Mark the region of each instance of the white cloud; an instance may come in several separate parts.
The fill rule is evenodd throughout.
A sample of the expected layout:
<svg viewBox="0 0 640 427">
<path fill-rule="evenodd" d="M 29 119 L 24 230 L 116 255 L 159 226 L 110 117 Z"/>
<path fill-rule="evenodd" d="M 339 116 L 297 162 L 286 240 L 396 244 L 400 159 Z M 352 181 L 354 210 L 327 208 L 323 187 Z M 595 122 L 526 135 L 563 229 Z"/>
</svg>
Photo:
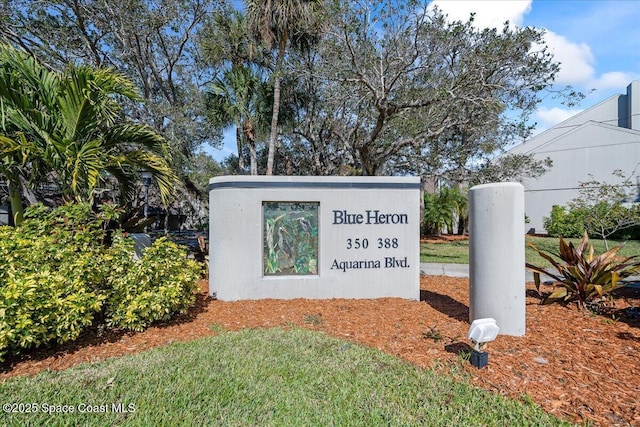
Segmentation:
<svg viewBox="0 0 640 427">
<path fill-rule="evenodd" d="M 555 83 L 561 85 L 568 85 L 584 87 L 588 91 L 592 89 L 599 91 L 624 91 L 628 84 L 632 81 L 640 78 L 640 74 L 631 72 L 614 71 L 604 73 L 598 77 L 595 67 L 595 59 L 590 46 L 584 43 L 575 43 L 567 39 L 566 37 L 547 30 L 545 34 L 545 41 L 554 56 L 554 60 L 560 63 L 560 70 L 556 77 Z"/>
<path fill-rule="evenodd" d="M 598 67 L 594 53 L 599 46 L 584 42 L 585 38 L 589 41 L 590 31 L 600 32 L 605 31 L 611 32 L 611 22 L 620 22 L 620 16 L 625 17 L 618 9 L 612 8 L 605 2 L 593 2 L 601 4 L 596 13 L 586 15 L 589 19 L 585 20 L 584 14 L 580 14 L 580 20 L 570 18 L 567 24 L 574 30 L 569 32 L 570 36 L 564 35 L 545 29 L 544 40 L 555 60 L 561 66 L 554 83 L 559 86 L 570 85 L 588 95 L 584 103 L 600 101 L 615 93 L 624 93 L 628 84 L 634 80 L 640 79 L 640 73 L 636 72 L 615 71 L 603 72 L 602 64 Z M 533 2 L 529 0 L 433 0 L 429 5 L 429 11 L 436 6 L 452 20 L 467 21 L 471 13 L 475 12 L 474 25 L 478 28 L 502 27 L 505 21 L 509 20 L 511 28 L 525 25 L 524 20 L 531 11 Z M 557 107 L 538 110 L 537 119 L 543 129 L 550 127 L 579 112 L 575 110 L 564 110 Z M 609 70 L 623 70 L 624 68 L 608 62 Z M 591 37 L 591 42 L 600 42 L 608 38 L 603 36 L 597 38 Z M 619 37 L 611 35 L 610 43 Z M 550 22 L 559 23 L 558 17 Z M 618 28 L 624 34 L 624 28 Z M 634 40 L 626 36 L 625 40 Z M 583 40 L 575 41 L 578 37 Z"/>
<path fill-rule="evenodd" d="M 592 82 L 591 86 L 593 89 L 602 90 L 612 89 L 619 90 L 624 90 L 629 84 L 631 82 L 640 78 L 640 75 L 636 73 L 613 71 L 615 72 L 608 72 L 603 74 L 598 78 Z"/>
<path fill-rule="evenodd" d="M 570 40 L 566 37 L 549 30 L 545 30 L 545 42 L 554 56 L 554 60 L 560 63 L 560 70 L 556 77 L 555 83 L 561 85 L 577 85 L 592 88 L 606 88 L 619 87 L 619 81 L 624 77 L 618 74 L 604 75 L 597 80 L 594 66 L 595 60 L 590 46 L 585 43 L 577 43 Z M 429 5 L 429 10 L 436 6 L 452 20 L 467 20 L 471 12 L 475 12 L 475 26 L 479 28 L 495 27 L 501 28 L 505 21 L 509 21 L 511 26 L 522 26 L 525 15 L 531 11 L 532 1 L 528 0 L 512 0 L 508 1 L 492 0 L 433 0 Z M 626 77 L 627 83 L 632 80 Z"/>
<path fill-rule="evenodd" d="M 536 120 L 538 123 L 537 129 L 546 130 L 567 119 L 579 113 L 584 110 L 578 109 L 564 109 L 556 107 L 549 108 L 545 107 L 542 107 L 537 110 L 535 114 Z"/>
<path fill-rule="evenodd" d="M 570 42 L 566 37 L 547 30 L 544 37 L 547 45 L 554 56 L 554 60 L 560 63 L 560 70 L 556 77 L 556 83 L 561 84 L 587 84 L 593 81 L 595 71 L 593 66 L 594 58 L 591 49 L 587 44 Z"/>
<path fill-rule="evenodd" d="M 475 26 L 479 28 L 496 28 L 501 29 L 506 21 L 510 21 L 510 26 L 521 26 L 525 15 L 531 10 L 532 0 L 460 0 L 456 1 L 446 0 L 434 0 L 428 5 L 431 11 L 435 5 L 445 14 L 449 16 L 450 20 L 455 20 L 468 21 L 471 12 L 475 12 Z"/>
</svg>

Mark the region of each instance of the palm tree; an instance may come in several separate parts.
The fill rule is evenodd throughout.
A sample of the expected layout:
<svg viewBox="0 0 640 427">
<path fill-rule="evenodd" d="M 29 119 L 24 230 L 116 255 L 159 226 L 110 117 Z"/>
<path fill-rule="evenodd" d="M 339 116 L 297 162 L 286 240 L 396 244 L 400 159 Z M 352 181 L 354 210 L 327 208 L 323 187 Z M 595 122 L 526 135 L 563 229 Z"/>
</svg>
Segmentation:
<svg viewBox="0 0 640 427">
<path fill-rule="evenodd" d="M 63 72 L 48 70 L 29 55 L 8 45 L 0 45 L 0 136 L 0 172 L 6 176 L 14 190 L 20 176 L 32 173 L 32 181 L 42 179 L 46 173 L 59 180 L 64 200 L 91 201 L 96 187 L 111 176 L 117 180 L 121 190 L 122 202 L 127 202 L 134 196 L 140 170 L 144 169 L 151 173 L 159 189 L 162 200 L 165 204 L 173 194 L 177 178 L 169 164 L 170 159 L 165 140 L 150 127 L 124 120 L 121 104 L 121 100 L 139 101 L 134 85 L 124 77 L 109 69 L 95 69 L 84 66 L 70 66 Z M 11 199 L 13 214 L 22 210 L 18 192 L 17 200 Z"/>
<path fill-rule="evenodd" d="M 457 217 L 459 222 L 458 226 L 460 226 L 460 219 L 466 222 L 467 208 L 468 204 L 467 197 L 458 187 L 442 187 L 437 194 L 425 193 L 425 220 L 429 234 L 440 235 L 443 228 L 446 228 L 449 233 L 453 233 L 453 222 Z"/>
<path fill-rule="evenodd" d="M 211 120 L 216 126 L 224 127 L 233 123 L 236 128 L 236 138 L 240 170 L 244 170 L 244 163 L 242 151 L 244 145 L 248 144 L 250 155 L 250 173 L 254 176 L 257 172 L 256 138 L 259 129 L 263 124 L 258 109 L 261 104 L 260 96 L 263 91 L 259 90 L 262 83 L 258 75 L 249 67 L 237 65 L 223 73 L 222 77 L 216 79 L 211 83 L 208 100 L 209 114 Z"/>
<path fill-rule="evenodd" d="M 265 85 L 260 76 L 260 70 L 265 67 L 265 59 L 268 55 L 268 51 L 258 44 L 249 32 L 246 18 L 241 12 L 231 8 L 214 14 L 204 30 L 200 43 L 200 47 L 210 66 L 217 69 L 229 67 L 209 85 L 210 90 L 207 96 L 208 117 L 215 128 L 224 128 L 232 125 L 236 126 L 236 136 L 239 170 L 245 170 L 243 148 L 248 144 L 251 160 L 251 174 L 257 174 L 257 164 L 255 143 L 258 131 L 264 128 L 263 114 L 258 114 L 258 109 L 263 110 Z"/>
<path fill-rule="evenodd" d="M 121 107 L 116 96 L 124 97 L 134 101 L 140 100 L 132 82 L 109 69 L 95 69 L 83 66 L 69 68 L 62 74 L 56 104 L 56 123 L 47 158 L 61 181 L 64 196 L 86 201 L 91 199 L 98 184 L 108 176 L 113 176 L 118 182 L 124 199 L 129 200 L 133 197 L 140 170 L 144 169 L 150 173 L 158 186 L 163 203 L 167 203 L 169 198 L 174 194 L 177 177 L 169 165 L 170 157 L 165 139 L 149 126 L 123 120 Z"/>
<path fill-rule="evenodd" d="M 286 50 L 289 44 L 299 47 L 308 46 L 313 39 L 319 34 L 319 17 L 318 13 L 322 4 L 321 0 L 246 0 L 246 6 L 249 26 L 256 37 L 264 42 L 271 49 L 277 47 L 275 68 L 273 74 L 274 78 L 273 85 L 273 104 L 267 163 L 266 175 L 272 175 L 276 142 L 278 134 L 278 120 L 280 104 L 281 81 Z"/>
<path fill-rule="evenodd" d="M 42 177 L 47 170 L 44 160 L 44 147 L 35 141 L 27 139 L 26 134 L 37 133 L 37 128 L 32 127 L 33 121 L 47 121 L 49 116 L 46 105 L 51 103 L 55 85 L 54 74 L 29 55 L 22 51 L 5 44 L 0 44 L 0 173 L 6 177 L 8 185 L 10 202 L 15 224 L 21 223 L 23 219 L 23 206 L 21 196 L 21 188 L 24 182 L 33 182 Z"/>
<path fill-rule="evenodd" d="M 224 9 L 213 14 L 203 30 L 199 44 L 202 52 L 209 65 L 215 69 L 220 69 L 229 62 L 232 66 L 250 65 L 265 66 L 265 56 L 269 53 L 263 46 L 259 45 L 249 32 L 247 21 L 243 13 L 234 9 Z"/>
<path fill-rule="evenodd" d="M 20 182 L 17 173 L 22 166 L 20 160 L 16 158 L 13 154 L 18 154 L 18 152 L 15 141 L 2 135 L 0 135 L 0 166 L 0 175 L 4 175 L 6 179 L 8 187 L 9 199 L 13 215 L 14 223 L 20 223 L 23 219 L 23 209 L 20 191 Z"/>
</svg>

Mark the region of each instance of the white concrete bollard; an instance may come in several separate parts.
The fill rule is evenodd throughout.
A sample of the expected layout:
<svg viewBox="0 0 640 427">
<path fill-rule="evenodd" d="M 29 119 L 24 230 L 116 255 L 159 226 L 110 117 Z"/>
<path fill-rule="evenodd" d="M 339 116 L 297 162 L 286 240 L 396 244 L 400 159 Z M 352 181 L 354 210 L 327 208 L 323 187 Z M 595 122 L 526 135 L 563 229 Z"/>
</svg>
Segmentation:
<svg viewBox="0 0 640 427">
<path fill-rule="evenodd" d="M 480 318 L 494 318 L 500 330 L 500 334 L 516 336 L 524 336 L 526 327 L 525 276 L 525 232 L 524 189 L 520 183 L 495 183 L 475 186 L 469 190 L 469 206 L 470 306 L 470 322 Z"/>
</svg>

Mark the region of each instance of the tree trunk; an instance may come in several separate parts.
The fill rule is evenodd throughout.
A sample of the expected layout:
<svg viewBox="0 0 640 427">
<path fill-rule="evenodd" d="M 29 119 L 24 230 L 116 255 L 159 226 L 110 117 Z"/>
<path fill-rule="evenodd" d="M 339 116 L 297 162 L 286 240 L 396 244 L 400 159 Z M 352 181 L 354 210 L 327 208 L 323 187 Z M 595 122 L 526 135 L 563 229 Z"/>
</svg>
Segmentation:
<svg viewBox="0 0 640 427">
<path fill-rule="evenodd" d="M 169 210 L 169 206 L 166 206 L 165 208 L 164 227 L 164 235 L 167 236 L 168 236 L 169 232 L 169 214 L 170 216 Z"/>
<path fill-rule="evenodd" d="M 236 140 L 237 144 L 238 160 L 238 165 L 240 172 L 240 173 L 244 173 L 244 159 L 242 151 L 242 140 L 241 127 L 240 123 L 236 123 Z"/>
<path fill-rule="evenodd" d="M 464 216 L 460 213 L 459 212 L 458 218 L 457 235 L 463 235 L 466 227 L 466 222 Z"/>
<path fill-rule="evenodd" d="M 250 174 L 252 175 L 256 175 L 258 174 L 257 169 L 257 156 L 256 151 L 255 142 L 251 141 L 249 142 L 250 160 Z"/>
<path fill-rule="evenodd" d="M 362 168 L 362 175 L 367 176 L 376 176 L 378 169 L 378 164 L 373 160 L 373 156 L 371 154 L 368 147 L 366 145 L 356 149 L 359 155 Z"/>
<path fill-rule="evenodd" d="M 269 142 L 266 175 L 273 175 L 273 170 L 275 150 L 277 138 L 277 133 L 280 102 L 280 85 L 281 81 L 282 65 L 284 58 L 285 50 L 287 42 L 287 37 L 283 35 L 280 39 L 279 48 L 276 62 L 276 66 L 274 82 L 274 92 L 273 109 Z"/>
<path fill-rule="evenodd" d="M 20 186 L 19 182 L 11 177 L 7 177 L 8 179 L 9 197 L 13 219 L 14 225 L 19 226 L 23 222 L 24 218 L 24 210 L 20 192 Z"/>
<path fill-rule="evenodd" d="M 243 122 L 243 132 L 245 140 L 248 142 L 250 157 L 250 175 L 257 175 L 257 156 L 255 144 L 256 138 L 254 130 L 252 121 L 250 118 L 246 118 Z"/>
</svg>

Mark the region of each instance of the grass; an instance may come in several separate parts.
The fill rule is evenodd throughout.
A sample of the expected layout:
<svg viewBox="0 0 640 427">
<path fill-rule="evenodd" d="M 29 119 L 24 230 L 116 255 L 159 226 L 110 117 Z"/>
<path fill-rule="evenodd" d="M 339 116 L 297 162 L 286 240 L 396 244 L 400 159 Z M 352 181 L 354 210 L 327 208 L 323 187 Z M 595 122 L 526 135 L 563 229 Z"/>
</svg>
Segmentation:
<svg viewBox="0 0 640 427">
<path fill-rule="evenodd" d="M 425 243 L 420 243 L 420 261 L 424 263 L 444 263 L 467 264 L 469 263 L 469 244 L 468 240 L 463 240 L 459 241 L 455 241 L 429 244 Z"/>
<path fill-rule="evenodd" d="M 61 372 L 44 372 L 34 377 L 18 377 L 0 383 L 1 402 L 37 403 L 38 412 L 28 414 L 0 413 L 0 425 L 14 426 L 33 425 L 84 425 L 170 426 L 177 425 L 271 426 L 354 425 L 360 426 L 457 425 L 569 425 L 543 411 L 533 403 L 511 400 L 411 365 L 382 352 L 326 336 L 321 333 L 294 328 L 289 330 L 275 329 L 259 329 L 230 332 L 188 343 L 174 344 L 146 352 L 98 363 L 83 365 Z M 60 408 L 67 404 L 76 411 L 69 414 L 45 414 L 43 409 Z M 106 411 L 101 413 L 79 413 L 83 405 Z M 130 412 L 116 412 L 116 408 L 126 408 Z"/>
<path fill-rule="evenodd" d="M 452 242 L 429 244 L 421 243 L 421 247 L 420 256 L 421 262 L 432 263 L 452 263 L 469 264 L 469 248 L 468 241 L 452 241 Z M 527 236 L 525 240 L 531 242 L 540 249 L 545 250 L 549 250 L 555 253 L 558 251 L 558 247 L 559 239 L 550 237 L 539 237 Z M 535 265 L 543 266 L 551 265 L 534 251 L 526 245 L 525 250 L 525 261 Z M 630 256 L 640 254 L 640 241 L 628 241 L 619 253 L 622 256 Z M 603 253 L 606 249 L 603 240 L 590 239 L 590 243 L 594 245 L 594 250 L 596 254 Z M 622 241 L 608 241 L 609 249 L 624 242 Z M 576 246 L 580 239 L 576 238 L 574 239 L 564 239 L 573 242 Z"/>
</svg>

